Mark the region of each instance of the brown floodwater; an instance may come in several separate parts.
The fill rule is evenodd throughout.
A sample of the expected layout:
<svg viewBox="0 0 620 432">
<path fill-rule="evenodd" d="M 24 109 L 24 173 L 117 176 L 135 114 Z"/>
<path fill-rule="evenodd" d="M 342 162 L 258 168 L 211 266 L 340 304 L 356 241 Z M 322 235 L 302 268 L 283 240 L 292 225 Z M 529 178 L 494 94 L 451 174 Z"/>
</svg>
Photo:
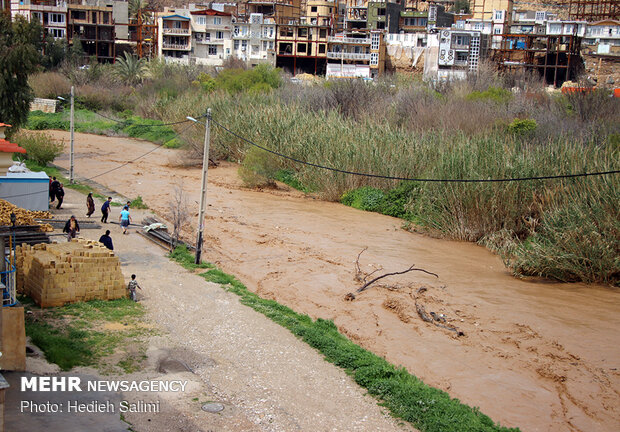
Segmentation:
<svg viewBox="0 0 620 432">
<path fill-rule="evenodd" d="M 205 257 L 236 276 L 250 289 L 311 316 L 332 319 L 343 333 L 362 346 L 407 369 L 428 384 L 442 389 L 471 406 L 477 406 L 495 421 L 527 431 L 620 431 L 620 290 L 600 285 L 566 284 L 534 279 L 522 280 L 512 277 L 499 258 L 475 244 L 438 239 L 402 230 L 400 220 L 314 199 L 284 187 L 260 192 L 244 189 L 237 177 L 235 164 L 222 164 L 209 172 Z M 180 168 L 176 165 L 180 151 L 160 149 L 140 160 L 95 180 L 131 198 L 140 195 L 151 208 L 163 215 L 168 213 L 174 186 L 182 181 L 189 198 L 194 228 L 199 196 L 200 168 Z M 78 176 L 92 177 L 154 148 L 150 142 L 76 134 L 75 170 Z M 412 265 L 438 274 L 439 278 L 418 271 L 388 278 L 347 302 L 344 296 L 362 285 L 356 278 L 356 257 L 365 248 L 359 259 L 360 270 L 367 274 L 378 268 L 383 272 L 401 271 Z M 421 320 L 415 304 L 443 316 L 438 323 L 465 333 L 458 337 L 456 332 Z M 55 162 L 67 168 L 69 158 L 65 154 Z M 52 132 L 67 141 L 67 132 Z"/>
</svg>

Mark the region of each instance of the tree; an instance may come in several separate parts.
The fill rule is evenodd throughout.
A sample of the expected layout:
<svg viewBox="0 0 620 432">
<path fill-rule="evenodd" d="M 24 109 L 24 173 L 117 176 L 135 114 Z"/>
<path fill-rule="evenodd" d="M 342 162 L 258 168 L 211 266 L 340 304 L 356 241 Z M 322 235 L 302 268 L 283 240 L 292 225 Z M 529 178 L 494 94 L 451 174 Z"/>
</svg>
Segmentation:
<svg viewBox="0 0 620 432">
<path fill-rule="evenodd" d="M 137 57 L 125 52 L 123 57 L 117 57 L 114 67 L 114 73 L 116 77 L 130 85 L 134 85 L 140 83 L 144 77 L 147 69 L 146 60 L 137 58 Z"/>
<path fill-rule="evenodd" d="M 33 92 L 28 83 L 28 76 L 37 70 L 40 58 L 40 51 L 42 43 L 42 27 L 37 21 L 29 22 L 19 15 L 13 23 L 9 14 L 1 12 L 0 17 L 0 122 L 8 123 L 13 125 L 12 133 L 20 126 L 26 122 L 29 113 L 30 103 L 33 99 Z"/>
<path fill-rule="evenodd" d="M 469 0 L 456 0 L 452 8 L 452 12 L 456 13 L 460 13 L 462 11 L 466 14 L 470 13 L 470 4 Z"/>
</svg>

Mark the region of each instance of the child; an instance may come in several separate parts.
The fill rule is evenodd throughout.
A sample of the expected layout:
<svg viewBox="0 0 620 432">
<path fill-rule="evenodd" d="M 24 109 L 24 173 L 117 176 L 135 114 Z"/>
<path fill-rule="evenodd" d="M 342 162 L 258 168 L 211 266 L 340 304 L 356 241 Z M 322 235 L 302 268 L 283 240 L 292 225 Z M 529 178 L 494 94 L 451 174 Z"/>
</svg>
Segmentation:
<svg viewBox="0 0 620 432">
<path fill-rule="evenodd" d="M 136 292 L 136 288 L 140 289 L 141 291 L 141 288 L 136 280 L 136 276 L 137 275 L 133 274 L 131 276 L 131 280 L 128 284 L 127 288 L 129 292 L 130 299 L 136 302 L 137 302 Z"/>
</svg>

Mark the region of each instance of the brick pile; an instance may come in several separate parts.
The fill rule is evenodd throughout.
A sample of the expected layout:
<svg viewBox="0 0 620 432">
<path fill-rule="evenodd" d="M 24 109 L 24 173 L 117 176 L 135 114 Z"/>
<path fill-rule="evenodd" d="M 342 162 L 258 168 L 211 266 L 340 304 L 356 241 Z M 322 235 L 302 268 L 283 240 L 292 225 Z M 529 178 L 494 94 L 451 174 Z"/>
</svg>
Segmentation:
<svg viewBox="0 0 620 432">
<path fill-rule="evenodd" d="M 126 296 L 124 280 L 120 266 L 120 260 L 112 252 L 97 242 L 79 238 L 67 243 L 49 244 L 39 244 L 32 246 L 25 244 L 16 248 L 17 270 L 17 291 L 29 296 L 42 307 L 61 306 L 68 303 L 98 299 L 105 300 L 118 299 Z"/>
</svg>

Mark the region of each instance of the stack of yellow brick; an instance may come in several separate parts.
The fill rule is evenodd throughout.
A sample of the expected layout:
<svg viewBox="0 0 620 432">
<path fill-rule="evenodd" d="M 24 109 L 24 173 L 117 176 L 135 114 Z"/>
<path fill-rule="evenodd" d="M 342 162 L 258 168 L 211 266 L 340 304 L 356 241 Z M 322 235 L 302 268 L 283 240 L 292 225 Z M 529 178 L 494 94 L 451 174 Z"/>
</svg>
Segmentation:
<svg viewBox="0 0 620 432">
<path fill-rule="evenodd" d="M 109 250 L 97 242 L 81 239 L 75 239 L 68 243 L 52 244 L 38 244 L 33 247 L 26 244 L 18 247 L 16 251 L 17 267 L 17 290 L 29 296 L 42 307 L 62 306 L 67 303 L 97 299 L 107 300 L 121 298 L 126 296 L 126 292 L 119 259 Z"/>
</svg>

